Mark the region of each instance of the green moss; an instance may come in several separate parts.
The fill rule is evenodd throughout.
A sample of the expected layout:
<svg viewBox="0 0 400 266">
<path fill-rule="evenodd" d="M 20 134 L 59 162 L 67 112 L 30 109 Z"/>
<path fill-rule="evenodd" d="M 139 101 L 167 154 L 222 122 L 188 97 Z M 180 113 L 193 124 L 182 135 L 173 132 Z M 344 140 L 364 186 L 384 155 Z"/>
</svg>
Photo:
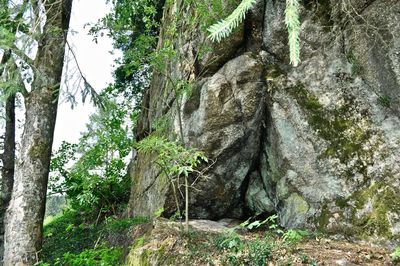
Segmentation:
<svg viewBox="0 0 400 266">
<path fill-rule="evenodd" d="M 267 81 L 272 80 L 286 73 L 285 72 L 285 71 L 281 69 L 282 68 L 278 65 L 276 64 L 272 64 L 267 67 L 266 74 L 265 78 Z"/>
<path fill-rule="evenodd" d="M 326 203 L 322 208 L 320 216 L 317 219 L 317 223 L 316 223 L 321 231 L 326 231 L 326 226 L 328 225 L 330 216 L 331 216 L 330 211 L 329 213 Z"/>
<path fill-rule="evenodd" d="M 29 154 L 32 158 L 36 158 L 42 160 L 40 161 L 45 161 L 46 159 L 46 154 L 48 154 L 48 150 L 50 149 L 49 143 L 40 139 L 36 139 L 35 138 L 34 143 L 30 148 L 29 150 Z"/>
<path fill-rule="evenodd" d="M 353 168 L 347 174 L 350 178 L 355 173 L 359 172 L 366 175 L 366 168 L 368 164 L 372 163 L 372 153 L 362 149 L 363 145 L 369 141 L 372 131 L 363 129 L 357 126 L 360 118 L 356 118 L 351 115 L 356 107 L 355 99 L 351 96 L 347 95 L 344 99 L 344 103 L 338 108 L 331 110 L 323 107 L 316 97 L 306 90 L 302 84 L 298 84 L 297 86 L 288 88 L 288 92 L 296 99 L 298 103 L 307 113 L 307 119 L 310 125 L 322 138 L 328 142 L 328 146 L 320 158 L 326 158 L 331 157 L 338 158 L 342 164 L 346 164 L 352 160 L 356 161 Z"/>
<path fill-rule="evenodd" d="M 395 188 L 387 186 L 385 182 L 378 182 L 372 185 L 367 189 L 355 192 L 351 197 L 354 202 L 356 208 L 353 213 L 352 222 L 355 226 L 360 227 L 360 231 L 367 236 L 372 235 L 376 235 L 387 238 L 391 238 L 392 236 L 390 230 L 390 224 L 387 216 L 388 212 L 399 213 L 400 211 L 400 203 L 398 200 L 400 193 Z M 372 211 L 364 214 L 360 217 L 357 217 L 357 210 L 362 210 L 369 201 L 372 203 Z"/>
<path fill-rule="evenodd" d="M 344 198 L 340 198 L 335 201 L 336 205 L 337 206 L 341 208 L 341 209 L 345 208 L 349 206 L 348 201 L 348 200 Z"/>
<path fill-rule="evenodd" d="M 134 250 L 143 246 L 144 246 L 145 242 L 145 236 L 142 236 L 136 239 L 135 240 L 133 246 L 134 246 L 133 250 Z"/>
<path fill-rule="evenodd" d="M 158 240 L 149 240 L 146 242 L 144 237 L 141 237 L 135 240 L 134 246 L 131 250 L 127 258 L 127 265 L 132 266 L 141 266 L 152 265 L 155 263 L 158 265 L 174 265 L 177 259 L 176 255 L 173 253 L 169 253 L 166 251 L 171 249 L 171 245 L 172 243 L 167 240 L 162 242 L 158 242 Z M 145 247 L 145 244 L 149 245 Z"/>
<path fill-rule="evenodd" d="M 299 194 L 296 193 L 292 193 L 288 199 L 287 198 L 288 205 L 290 205 L 295 209 L 297 214 L 302 215 L 306 214 L 309 209 L 309 205 L 308 204 Z"/>
</svg>

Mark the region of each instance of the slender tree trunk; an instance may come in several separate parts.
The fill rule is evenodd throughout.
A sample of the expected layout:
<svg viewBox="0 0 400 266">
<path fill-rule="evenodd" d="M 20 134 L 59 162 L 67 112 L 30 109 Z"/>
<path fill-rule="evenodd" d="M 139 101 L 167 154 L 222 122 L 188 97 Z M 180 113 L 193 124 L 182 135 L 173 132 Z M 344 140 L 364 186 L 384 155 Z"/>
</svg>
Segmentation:
<svg viewBox="0 0 400 266">
<path fill-rule="evenodd" d="M 72 0 L 46 0 L 44 4 L 46 15 L 46 23 L 44 27 L 44 32 L 39 42 L 38 53 L 34 63 L 37 73 L 30 93 L 25 98 L 26 118 L 19 157 L 16 165 L 15 178 L 11 201 L 6 216 L 4 266 L 25 265 L 33 265 L 37 260 L 41 250 L 43 225 L 49 168 L 58 101 L 58 94 L 61 78 L 64 59 L 64 53 L 72 3 Z"/>
<path fill-rule="evenodd" d="M 185 231 L 188 232 L 189 230 L 189 187 L 188 178 L 189 177 L 185 176 Z"/>
<path fill-rule="evenodd" d="M 0 265 L 2 265 L 4 250 L 4 234 L 5 230 L 4 225 L 4 220 L 5 212 L 7 208 L 11 198 L 11 194 L 13 186 L 14 178 L 15 149 L 15 148 L 15 94 L 9 96 L 6 102 L 5 110 L 6 122 L 4 141 L 4 148 L 2 156 L 2 165 L 3 163 L 1 174 L 2 174 L 1 187 L 2 185 L 0 199 L 1 203 L 0 208 Z M 7 63 L 11 56 L 11 52 L 7 51 L 4 53 L 1 63 L 3 65 Z"/>
</svg>

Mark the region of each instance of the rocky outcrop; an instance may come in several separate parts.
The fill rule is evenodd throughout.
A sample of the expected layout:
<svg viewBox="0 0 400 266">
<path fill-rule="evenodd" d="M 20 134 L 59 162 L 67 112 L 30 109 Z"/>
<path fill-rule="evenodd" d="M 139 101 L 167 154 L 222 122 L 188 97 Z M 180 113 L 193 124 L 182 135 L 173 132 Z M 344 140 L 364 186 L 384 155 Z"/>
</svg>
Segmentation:
<svg viewBox="0 0 400 266">
<path fill-rule="evenodd" d="M 170 120 L 169 135 L 180 134 L 180 123 L 185 144 L 203 150 L 214 162 L 207 174 L 210 179 L 200 181 L 190 197 L 190 217 L 217 219 L 225 217 L 237 218 L 262 213 L 266 214 L 277 213 L 284 227 L 305 227 L 342 235 L 397 240 L 400 232 L 400 102 L 400 2 L 392 0 L 303 1 L 301 12 L 302 27 L 301 50 L 302 63 L 296 69 L 289 65 L 286 28 L 283 20 L 285 1 L 264 0 L 258 3 L 240 30 L 220 44 L 209 44 L 198 24 L 193 31 L 184 25 L 172 39 L 179 56 L 168 64 L 170 78 L 155 73 L 151 87 L 144 101 L 144 107 L 139 125 L 139 139 L 155 129 L 154 125 L 164 117 Z M 139 154 L 132 172 L 133 184 L 129 210 L 132 215 L 151 215 L 163 206 L 170 213 L 175 212 L 169 182 L 151 163 L 151 156 Z M 195 8 L 176 1 L 165 11 L 160 46 L 168 39 L 165 32 L 177 11 L 188 15 Z M 190 80 L 192 87 L 191 97 L 185 97 L 181 105 L 177 104 L 172 79 Z M 210 47 L 201 58 L 195 55 L 205 43 Z"/>
</svg>

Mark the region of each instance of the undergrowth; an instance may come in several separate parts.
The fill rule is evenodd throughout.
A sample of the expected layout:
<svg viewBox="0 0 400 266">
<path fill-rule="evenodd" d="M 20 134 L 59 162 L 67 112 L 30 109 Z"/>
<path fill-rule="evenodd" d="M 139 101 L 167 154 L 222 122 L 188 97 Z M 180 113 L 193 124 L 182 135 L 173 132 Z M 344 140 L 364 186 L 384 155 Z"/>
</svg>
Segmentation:
<svg viewBox="0 0 400 266">
<path fill-rule="evenodd" d="M 298 244 L 302 241 L 313 237 L 309 231 L 291 229 L 287 231 L 280 229 L 276 222 L 277 217 L 272 216 L 263 221 L 255 221 L 251 222 L 247 221 L 236 227 L 228 229 L 226 232 L 218 234 L 205 234 L 197 232 L 193 232 L 187 235 L 188 261 L 196 261 L 197 264 L 206 265 L 214 265 L 217 260 L 219 265 L 237 266 L 241 265 L 260 266 L 268 265 L 268 263 L 278 260 L 283 265 L 291 265 L 292 257 L 284 255 L 294 252 Z M 313 265 L 314 259 L 307 257 L 301 258 L 305 265 Z"/>
<path fill-rule="evenodd" d="M 126 230 L 132 226 L 145 223 L 149 221 L 147 217 L 138 217 L 126 219 L 122 219 L 108 218 L 101 222 L 91 221 L 84 220 L 83 216 L 77 211 L 68 210 L 62 215 L 55 217 L 44 226 L 44 239 L 43 248 L 40 254 L 40 261 L 36 265 L 44 266 L 47 265 L 66 265 L 70 266 L 81 265 L 108 265 L 112 266 L 122 264 L 125 247 L 127 243 L 120 243 L 111 245 L 108 240 L 111 235 L 126 234 Z"/>
</svg>

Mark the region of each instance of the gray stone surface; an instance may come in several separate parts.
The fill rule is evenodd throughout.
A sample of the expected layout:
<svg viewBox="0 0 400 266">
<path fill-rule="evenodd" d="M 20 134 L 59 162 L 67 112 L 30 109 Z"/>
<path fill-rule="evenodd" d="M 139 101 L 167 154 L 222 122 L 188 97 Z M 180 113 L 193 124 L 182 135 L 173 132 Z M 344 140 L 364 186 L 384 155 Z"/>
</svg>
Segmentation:
<svg viewBox="0 0 400 266">
<path fill-rule="evenodd" d="M 224 51 L 219 63 L 212 66 L 205 77 L 194 78 L 195 84 L 191 96 L 184 99 L 182 108 L 176 108 L 168 87 L 163 77 L 155 75 L 145 106 L 149 108 L 141 117 L 141 137 L 152 130 L 150 126 L 163 113 L 170 117 L 172 122 L 171 135 L 179 133 L 178 110 L 181 114 L 185 143 L 205 151 L 214 164 L 208 173 L 209 179 L 198 183 L 198 190 L 193 191 L 190 203 L 192 217 L 217 219 L 227 217 L 236 218 L 261 212 L 278 214 L 282 225 L 286 227 L 306 227 L 334 234 L 379 239 L 398 239 L 400 230 L 400 84 L 400 2 L 391 0 L 373 1 L 310 1 L 301 8 L 302 31 L 301 36 L 301 63 L 296 69 L 289 65 L 286 28 L 283 20 L 285 1 L 266 0 L 264 12 L 252 12 L 247 22 L 254 27 L 253 31 L 237 33 L 221 46 L 211 49 L 208 58 Z M 133 177 L 134 183 L 130 206 L 131 214 L 142 214 L 154 209 L 152 201 L 154 195 L 161 199 L 159 205 L 173 209 L 169 184 L 155 178 L 139 153 Z M 196 31 L 178 38 L 183 48 L 197 49 Z M 181 63 L 170 67 L 175 76 L 188 76 L 187 68 Z M 182 51 L 182 56 L 191 61 L 193 57 Z M 160 189 L 149 188 L 144 184 L 152 184 Z M 165 101 L 173 104 L 166 107 Z"/>
</svg>

